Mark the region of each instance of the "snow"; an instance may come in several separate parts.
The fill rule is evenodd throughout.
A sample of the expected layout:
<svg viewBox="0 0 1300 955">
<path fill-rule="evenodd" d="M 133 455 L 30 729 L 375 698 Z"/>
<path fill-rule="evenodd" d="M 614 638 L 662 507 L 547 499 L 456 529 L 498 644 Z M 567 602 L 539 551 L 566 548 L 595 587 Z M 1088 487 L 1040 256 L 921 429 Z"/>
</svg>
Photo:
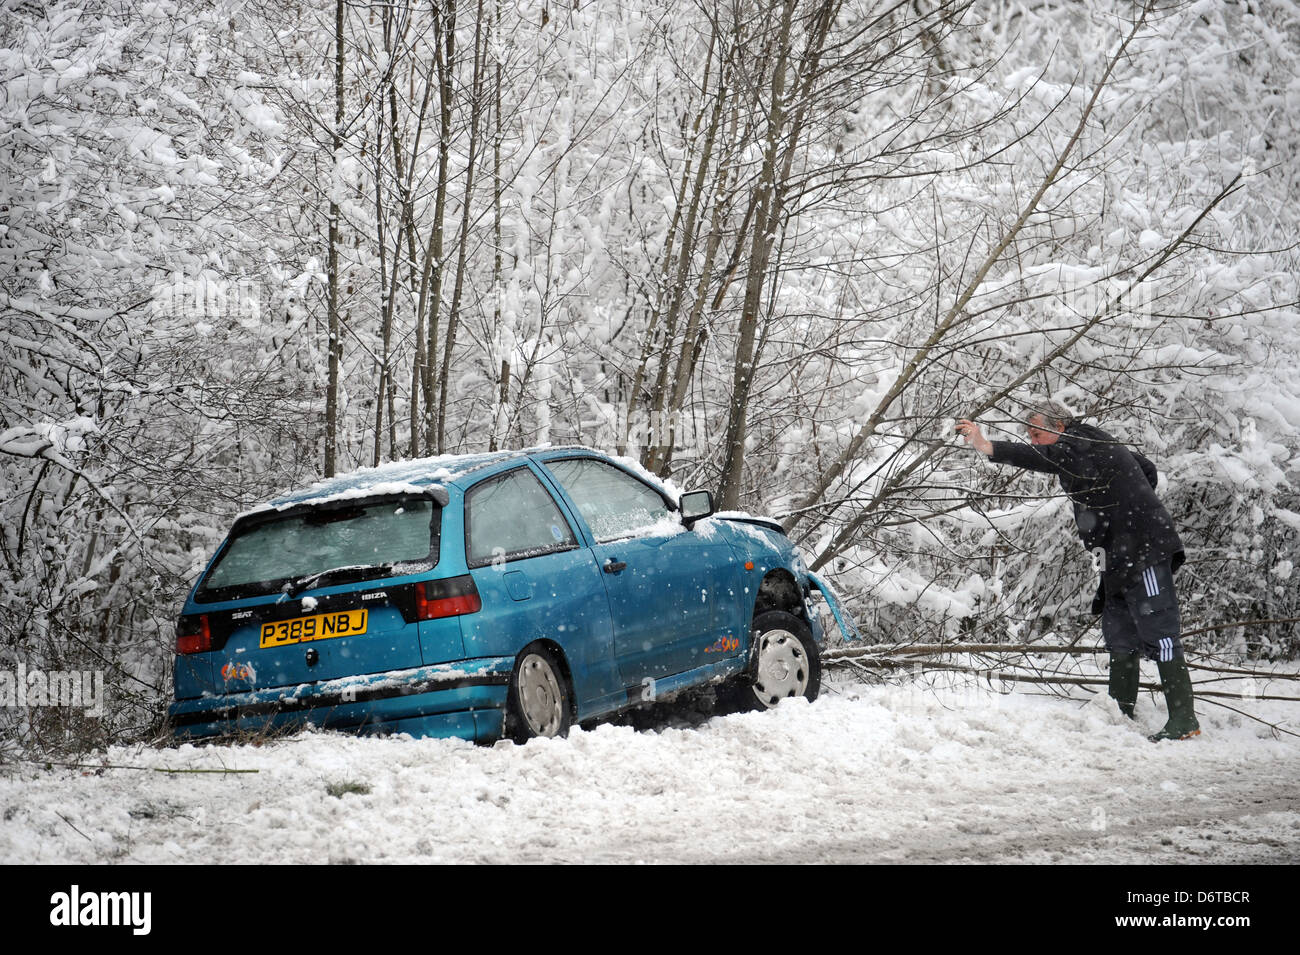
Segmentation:
<svg viewBox="0 0 1300 955">
<path fill-rule="evenodd" d="M 1146 229 L 1139 234 L 1138 243 L 1142 250 L 1149 253 L 1154 253 L 1160 251 L 1164 246 L 1166 241 L 1164 237 L 1154 230 Z"/>
<path fill-rule="evenodd" d="M 763 517 L 756 517 L 745 512 L 735 511 L 721 511 L 711 516 L 718 520 L 725 520 L 731 529 L 750 537 L 764 546 L 782 546 L 789 542 L 777 521 L 771 518 Z"/>
<path fill-rule="evenodd" d="M 398 461 L 372 468 L 364 468 L 332 478 L 320 481 L 301 491 L 285 494 L 270 502 L 253 508 L 245 514 L 306 504 L 316 505 L 327 502 L 379 495 L 423 494 L 440 487 L 459 473 L 480 463 L 512 456 L 513 452 L 479 455 L 445 455 Z"/>
<path fill-rule="evenodd" d="M 719 222 L 736 224 L 757 183 L 764 123 L 720 131 L 715 160 L 700 167 L 697 117 L 714 95 L 699 80 L 709 19 L 699 5 L 582 4 L 537 33 L 541 5 L 501 6 L 489 53 L 503 69 L 500 174 L 485 147 L 472 196 L 459 95 L 446 201 L 445 284 L 427 310 L 445 317 L 462 278 L 461 335 L 432 370 L 446 394 L 419 396 L 417 328 L 447 347 L 446 326 L 416 323 L 421 282 L 405 269 L 381 271 L 381 233 L 394 254 L 400 244 L 398 156 L 408 152 L 415 235 L 433 236 L 438 152 L 415 134 L 433 8 L 411 7 L 411 41 L 379 56 L 379 21 L 348 5 L 347 141 L 331 163 L 333 5 L 301 4 L 287 28 L 274 8 L 239 1 L 113 4 L 8 4 L 0 62 L 0 129 L 9 145 L 0 182 L 0 368 L 0 550 L 0 657 L 45 665 L 99 646 L 149 692 L 139 704 L 157 714 L 166 704 L 170 625 L 188 586 L 237 511 L 313 481 L 321 470 L 328 371 L 324 200 L 342 200 L 346 331 L 339 389 L 337 470 L 424 448 L 432 411 L 447 412 L 444 446 L 455 451 L 571 442 L 644 452 L 639 435 L 665 437 L 657 372 L 687 372 L 671 472 L 683 487 L 712 486 L 723 458 L 743 283 L 723 266 L 746 251 L 731 224 L 712 264 L 666 212 L 688 209 L 684 170 L 707 170 L 697 238 L 712 232 L 713 196 L 735 195 Z M 1049 478 L 1022 478 L 944 449 L 910 473 L 933 428 L 1021 382 L 984 422 L 1003 430 L 1026 389 L 1070 395 L 1077 408 L 1150 450 L 1187 548 L 1187 626 L 1236 620 L 1242 606 L 1294 617 L 1300 469 L 1296 217 L 1300 101 L 1294 5 L 1204 3 L 1155 16 L 1120 65 L 1056 183 L 932 351 L 918 351 L 1070 135 L 1120 25 L 1090 6 L 1062 4 L 975 9 L 941 30 L 952 70 L 936 98 L 932 71 L 862 72 L 859 57 L 837 53 L 812 101 L 778 232 L 752 370 L 742 507 L 801 516 L 791 536 L 815 551 L 870 633 L 952 633 L 959 625 L 1038 637 L 1048 625 L 1064 640 L 1090 625 L 1066 612 L 1090 594 L 1091 574 L 1069 523 L 1068 502 Z M 293 492 L 323 501 L 453 481 L 465 458 L 391 464 Z M 1177 252 L 1059 360 L 1033 367 L 1182 235 L 1238 170 L 1245 177 Z M 461 753 L 454 745 L 309 739 L 275 751 L 290 769 L 297 753 Z M 372 96 L 386 64 L 407 77 L 390 139 Z M 1277 624 L 1213 640 L 1257 640 L 1270 652 L 1296 656 L 1294 631 Z M 700 328 L 698 364 L 685 366 L 688 306 L 722 294 Z M 476 59 L 459 43 L 450 77 L 467 91 Z M 380 355 L 391 358 L 389 403 L 376 419 Z M 683 740 L 685 750 L 726 737 L 722 720 Z M 952 727 L 940 712 L 908 732 L 939 738 Z M 151 721 L 130 714 L 107 736 L 123 740 Z M 477 772 L 517 758 L 468 751 Z M 381 329 L 385 295 L 396 295 L 392 342 Z M 686 291 L 673 332 L 664 293 Z M 901 139 L 913 102 L 935 103 Z M 603 729 L 560 751 L 600 749 Z M 823 477 L 829 484 L 809 509 L 794 511 Z M 840 456 L 870 420 L 873 432 L 840 464 Z M 651 739 L 632 739 L 639 771 Z M 763 527 L 734 523 L 739 533 L 769 539 Z M 889 738 L 871 710 L 853 714 Z M 159 300 L 160 282 L 186 294 Z M 905 795 L 908 779 L 884 774 Z"/>
<path fill-rule="evenodd" d="M 608 724 L 561 739 L 482 747 L 455 740 L 369 739 L 314 732 L 258 745 L 111 748 L 101 762 L 125 768 L 8 767 L 0 781 L 0 860 L 7 863 L 600 862 L 782 862 L 1281 863 L 1300 860 L 1300 742 L 1224 710 L 1202 705 L 1205 736 L 1188 742 L 1154 745 L 1144 738 L 1163 719 L 1162 707 L 1142 697 L 1138 725 L 1122 719 L 1103 696 L 1070 701 L 970 684 L 884 686 L 840 681 L 825 686 L 819 702 L 789 701 L 772 711 L 693 719 L 683 712 L 661 714 L 650 731 Z M 1234 706 L 1280 719 L 1261 702 L 1233 702 Z M 152 770 L 256 770 L 249 773 L 165 773 Z"/>
<path fill-rule="evenodd" d="M 861 581 L 879 604 L 906 607 L 914 605 L 924 608 L 941 620 L 945 631 L 950 636 L 956 633 L 961 620 L 973 616 L 978 610 L 981 601 L 989 591 L 983 578 L 977 574 L 970 575 L 960 587 L 951 589 L 937 584 L 932 580 L 912 570 L 899 561 L 872 560 L 864 563 L 857 571 Z"/>
<path fill-rule="evenodd" d="M 652 523 L 637 528 L 631 533 L 632 537 L 637 539 L 664 538 L 678 535 L 686 532 L 677 515 L 673 513 L 663 517 Z"/>
<path fill-rule="evenodd" d="M 279 510 L 300 506 L 313 506 L 345 500 L 382 496 L 415 495 L 427 494 L 431 490 L 443 488 L 441 484 L 431 483 L 418 484 L 407 482 L 381 482 L 354 487 L 314 496 L 296 496 L 253 509 L 250 513 L 271 509 Z"/>
</svg>

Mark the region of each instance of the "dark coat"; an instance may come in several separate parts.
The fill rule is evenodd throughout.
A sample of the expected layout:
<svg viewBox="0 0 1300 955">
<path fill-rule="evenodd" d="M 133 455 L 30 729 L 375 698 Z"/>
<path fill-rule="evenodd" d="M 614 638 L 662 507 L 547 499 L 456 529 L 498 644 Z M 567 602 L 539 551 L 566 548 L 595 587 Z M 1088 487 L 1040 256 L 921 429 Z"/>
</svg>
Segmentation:
<svg viewBox="0 0 1300 955">
<path fill-rule="evenodd" d="M 994 440 L 991 461 L 1056 475 L 1073 503 L 1076 523 L 1085 547 L 1091 552 L 1100 547 L 1106 554 L 1102 577 L 1106 592 L 1117 594 L 1139 581 L 1143 569 L 1167 562 L 1176 570 L 1183 561 L 1183 546 L 1169 514 L 1154 493 L 1158 470 L 1145 456 L 1131 450 L 1105 432 L 1089 425 L 1076 423 L 1067 426 L 1056 442 L 1044 446 Z"/>
</svg>

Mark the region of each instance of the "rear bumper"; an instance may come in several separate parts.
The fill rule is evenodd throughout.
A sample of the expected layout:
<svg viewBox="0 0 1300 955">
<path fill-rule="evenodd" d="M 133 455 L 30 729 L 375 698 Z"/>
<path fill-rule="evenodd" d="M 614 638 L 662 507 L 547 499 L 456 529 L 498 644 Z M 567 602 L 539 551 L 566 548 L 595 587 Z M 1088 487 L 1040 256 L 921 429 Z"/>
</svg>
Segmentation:
<svg viewBox="0 0 1300 955">
<path fill-rule="evenodd" d="M 510 657 L 492 657 L 286 687 L 176 701 L 168 710 L 174 738 L 185 739 L 248 733 L 255 734 L 311 726 L 369 734 L 408 733 L 417 736 L 452 737 L 488 741 L 502 736 L 509 677 L 515 660 Z"/>
</svg>

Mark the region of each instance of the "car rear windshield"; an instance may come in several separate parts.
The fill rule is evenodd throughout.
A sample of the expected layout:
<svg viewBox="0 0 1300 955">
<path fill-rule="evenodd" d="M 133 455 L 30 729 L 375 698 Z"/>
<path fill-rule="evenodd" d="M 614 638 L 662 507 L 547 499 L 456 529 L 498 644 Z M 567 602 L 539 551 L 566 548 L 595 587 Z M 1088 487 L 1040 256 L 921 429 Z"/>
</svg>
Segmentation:
<svg viewBox="0 0 1300 955">
<path fill-rule="evenodd" d="M 195 594 L 195 600 L 210 602 L 283 592 L 296 593 L 313 588 L 423 571 L 435 566 L 438 556 L 438 531 L 441 508 L 431 498 L 406 496 L 393 499 L 336 502 L 270 516 L 256 515 L 238 524 Z"/>
</svg>

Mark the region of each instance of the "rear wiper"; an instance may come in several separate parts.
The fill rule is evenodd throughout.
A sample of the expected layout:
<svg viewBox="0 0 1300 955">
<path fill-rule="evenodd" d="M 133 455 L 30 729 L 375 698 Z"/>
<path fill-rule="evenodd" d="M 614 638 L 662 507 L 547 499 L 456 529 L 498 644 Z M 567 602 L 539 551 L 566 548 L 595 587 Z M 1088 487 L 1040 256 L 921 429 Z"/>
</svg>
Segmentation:
<svg viewBox="0 0 1300 955">
<path fill-rule="evenodd" d="M 292 598 L 307 590 L 323 586 L 325 582 L 336 583 L 356 582 L 374 576 L 381 576 L 391 570 L 392 564 L 383 565 L 353 565 L 335 568 L 293 579 L 285 583 L 281 589 L 282 593 Z"/>
</svg>

